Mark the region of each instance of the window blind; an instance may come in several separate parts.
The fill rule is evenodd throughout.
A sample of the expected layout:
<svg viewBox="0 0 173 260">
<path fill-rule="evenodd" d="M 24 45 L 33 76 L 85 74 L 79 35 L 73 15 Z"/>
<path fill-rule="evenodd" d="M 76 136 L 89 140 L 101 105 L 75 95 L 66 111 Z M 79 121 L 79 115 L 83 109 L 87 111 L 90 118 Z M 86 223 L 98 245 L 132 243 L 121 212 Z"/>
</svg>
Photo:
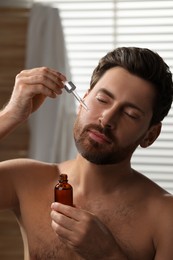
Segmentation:
<svg viewBox="0 0 173 260">
<path fill-rule="evenodd" d="M 91 74 L 99 59 L 109 51 L 116 47 L 123 46 L 136 46 L 149 48 L 159 53 L 164 59 L 173 71 L 173 0 L 165 1 L 116 0 L 110 1 L 94 0 L 96 1 L 72 0 L 49 0 L 49 3 L 59 9 L 63 27 L 72 77 L 72 81 L 76 84 L 81 96 L 86 91 L 89 85 Z M 173 194 L 173 107 L 168 116 L 163 122 L 163 129 L 161 134 L 157 141 L 149 148 L 145 149 L 140 148 L 136 151 L 132 160 L 132 166 Z M 35 2 L 44 2 L 44 0 L 38 0 Z"/>
</svg>

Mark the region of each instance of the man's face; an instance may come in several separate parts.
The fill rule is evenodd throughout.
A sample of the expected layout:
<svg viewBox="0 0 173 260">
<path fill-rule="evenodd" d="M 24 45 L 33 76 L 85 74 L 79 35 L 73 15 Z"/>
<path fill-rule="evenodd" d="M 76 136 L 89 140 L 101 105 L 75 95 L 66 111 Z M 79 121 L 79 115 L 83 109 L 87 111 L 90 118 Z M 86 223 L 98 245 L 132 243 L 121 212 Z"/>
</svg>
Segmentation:
<svg viewBox="0 0 173 260">
<path fill-rule="evenodd" d="M 85 96 L 85 101 L 90 111 L 85 111 L 84 109 L 80 108 L 74 127 L 74 136 L 77 148 L 79 152 L 85 158 L 91 162 L 97 164 L 111 164 L 118 163 L 124 160 L 129 160 L 134 151 L 146 135 L 152 115 L 152 109 L 155 96 L 154 90 L 151 84 L 144 80 L 130 73 L 124 69 L 119 67 L 115 67 L 108 70 L 89 93 Z"/>
</svg>

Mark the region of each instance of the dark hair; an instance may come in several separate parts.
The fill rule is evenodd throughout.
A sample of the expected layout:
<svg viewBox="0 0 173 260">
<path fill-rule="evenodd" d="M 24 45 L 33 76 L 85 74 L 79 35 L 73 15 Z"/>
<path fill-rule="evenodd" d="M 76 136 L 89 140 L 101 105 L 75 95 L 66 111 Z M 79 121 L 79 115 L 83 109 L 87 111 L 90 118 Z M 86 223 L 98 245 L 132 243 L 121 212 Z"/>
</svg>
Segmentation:
<svg viewBox="0 0 173 260">
<path fill-rule="evenodd" d="M 90 89 L 92 89 L 98 81 L 103 75 L 107 70 L 113 67 L 119 66 L 125 69 L 131 73 L 138 76 L 151 83 L 152 83 L 155 88 L 156 92 L 156 99 L 153 110 L 153 116 L 150 125 L 156 124 L 162 121 L 169 111 L 172 103 L 173 89 L 172 74 L 168 66 L 158 54 L 150 50 L 145 48 L 129 47 L 121 47 L 107 53 L 104 57 L 100 59 L 99 63 L 93 72 L 91 79 L 90 85 Z"/>
</svg>

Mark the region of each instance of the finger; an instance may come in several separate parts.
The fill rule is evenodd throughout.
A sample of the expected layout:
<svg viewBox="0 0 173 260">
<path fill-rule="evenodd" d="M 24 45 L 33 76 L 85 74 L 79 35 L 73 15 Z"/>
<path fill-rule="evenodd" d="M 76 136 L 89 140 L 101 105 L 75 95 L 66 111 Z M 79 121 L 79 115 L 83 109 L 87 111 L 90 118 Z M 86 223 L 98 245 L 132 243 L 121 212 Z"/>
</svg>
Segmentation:
<svg viewBox="0 0 173 260">
<path fill-rule="evenodd" d="M 64 227 L 62 227 L 53 220 L 52 220 L 51 224 L 52 228 L 57 235 L 62 237 L 62 238 L 66 239 L 67 235 L 67 233 Z"/>
<path fill-rule="evenodd" d="M 66 79 L 66 77 L 62 74 L 53 70 L 51 70 L 45 67 L 41 67 L 43 68 L 39 68 L 28 70 L 24 70 L 19 73 L 16 77 L 16 81 L 19 81 L 25 79 L 25 80 L 27 79 L 29 80 L 25 82 L 32 84 L 40 82 L 40 83 L 44 84 L 51 89 L 56 92 L 57 92 L 59 88 L 63 88 L 64 86 L 63 81 L 67 80 Z"/>
<path fill-rule="evenodd" d="M 64 215 L 75 220 L 80 221 L 82 212 L 78 209 L 77 208 L 66 205 L 56 202 L 54 202 L 53 204 L 52 202 L 51 208 L 56 211 L 59 212 Z"/>
<path fill-rule="evenodd" d="M 61 214 L 62 213 L 60 213 L 56 211 L 52 210 L 51 212 L 51 216 L 52 220 L 56 222 L 59 225 L 69 230 L 73 230 L 76 220 L 73 219 Z"/>
<path fill-rule="evenodd" d="M 65 75 L 64 75 L 61 73 L 53 69 L 52 69 L 45 67 L 37 67 L 39 68 L 35 68 L 27 70 L 23 70 L 18 74 L 21 74 L 23 76 L 28 76 L 36 74 L 49 74 L 50 76 L 53 75 L 56 77 L 57 77 L 62 81 L 66 81 L 66 79 Z"/>
<path fill-rule="evenodd" d="M 34 69 L 27 71 L 29 70 L 21 71 L 16 77 L 16 79 L 26 78 L 27 77 L 29 79 L 35 78 L 36 79 L 40 77 L 41 79 L 45 79 L 47 78 L 56 83 L 57 84 L 59 84 L 62 88 L 64 84 L 62 82 L 64 78 L 59 72 L 55 73 L 53 73 L 48 69 L 42 68 L 38 68 L 40 69 Z"/>
<path fill-rule="evenodd" d="M 62 239 L 70 241 L 71 233 L 72 233 L 71 230 L 69 230 L 58 224 L 57 224 L 53 219 L 51 224 L 52 228 L 57 235 Z"/>
<path fill-rule="evenodd" d="M 18 87 L 19 88 L 28 90 L 31 94 L 31 96 L 35 93 L 40 93 L 45 94 L 49 96 L 50 94 L 50 93 L 54 92 L 59 95 L 60 94 L 62 93 L 62 89 L 63 85 L 62 82 L 57 81 L 59 80 L 54 81 L 48 77 L 47 77 L 43 75 L 36 75 L 28 77 L 24 76 L 26 77 L 17 78 L 16 83 Z"/>
<path fill-rule="evenodd" d="M 37 75 L 35 76 L 31 76 L 28 81 L 29 86 L 30 85 L 33 85 L 38 83 L 46 88 L 47 88 L 56 93 L 56 94 L 60 94 L 62 93 L 62 89 L 64 86 L 62 82 L 63 81 L 61 81 L 57 78 L 51 79 L 53 78 L 51 78 L 46 75 Z M 27 79 L 26 80 L 27 82 Z"/>
<path fill-rule="evenodd" d="M 51 224 L 52 228 L 61 241 L 66 244 L 69 248 L 73 249 L 75 245 L 75 249 L 80 243 L 80 242 L 78 238 L 77 232 L 75 230 L 75 232 L 65 228 L 62 226 L 58 224 L 53 220 L 52 220 Z"/>
<path fill-rule="evenodd" d="M 56 93 L 52 90 L 50 88 L 46 87 L 42 84 L 38 83 L 32 84 L 26 84 L 26 82 L 22 83 L 23 82 L 20 82 L 18 87 L 18 91 L 13 93 L 13 96 L 18 96 L 18 93 L 23 93 L 23 96 L 25 100 L 35 97 L 36 95 L 40 95 L 40 94 L 46 97 L 54 98 L 58 95 L 62 93 L 62 90 L 60 89 L 57 90 Z"/>
</svg>

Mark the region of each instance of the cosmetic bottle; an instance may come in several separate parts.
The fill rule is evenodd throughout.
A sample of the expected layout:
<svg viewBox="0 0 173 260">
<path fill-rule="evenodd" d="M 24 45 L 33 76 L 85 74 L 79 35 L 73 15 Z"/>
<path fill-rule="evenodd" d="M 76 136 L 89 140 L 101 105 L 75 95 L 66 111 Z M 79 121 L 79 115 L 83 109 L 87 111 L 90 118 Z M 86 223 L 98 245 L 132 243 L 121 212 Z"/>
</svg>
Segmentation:
<svg viewBox="0 0 173 260">
<path fill-rule="evenodd" d="M 55 191 L 54 189 L 55 195 L 55 202 L 58 202 L 66 205 L 73 206 L 73 190 L 72 186 L 68 183 L 68 178 L 67 174 L 60 174 L 59 181 L 57 185 L 55 187 Z"/>
</svg>

